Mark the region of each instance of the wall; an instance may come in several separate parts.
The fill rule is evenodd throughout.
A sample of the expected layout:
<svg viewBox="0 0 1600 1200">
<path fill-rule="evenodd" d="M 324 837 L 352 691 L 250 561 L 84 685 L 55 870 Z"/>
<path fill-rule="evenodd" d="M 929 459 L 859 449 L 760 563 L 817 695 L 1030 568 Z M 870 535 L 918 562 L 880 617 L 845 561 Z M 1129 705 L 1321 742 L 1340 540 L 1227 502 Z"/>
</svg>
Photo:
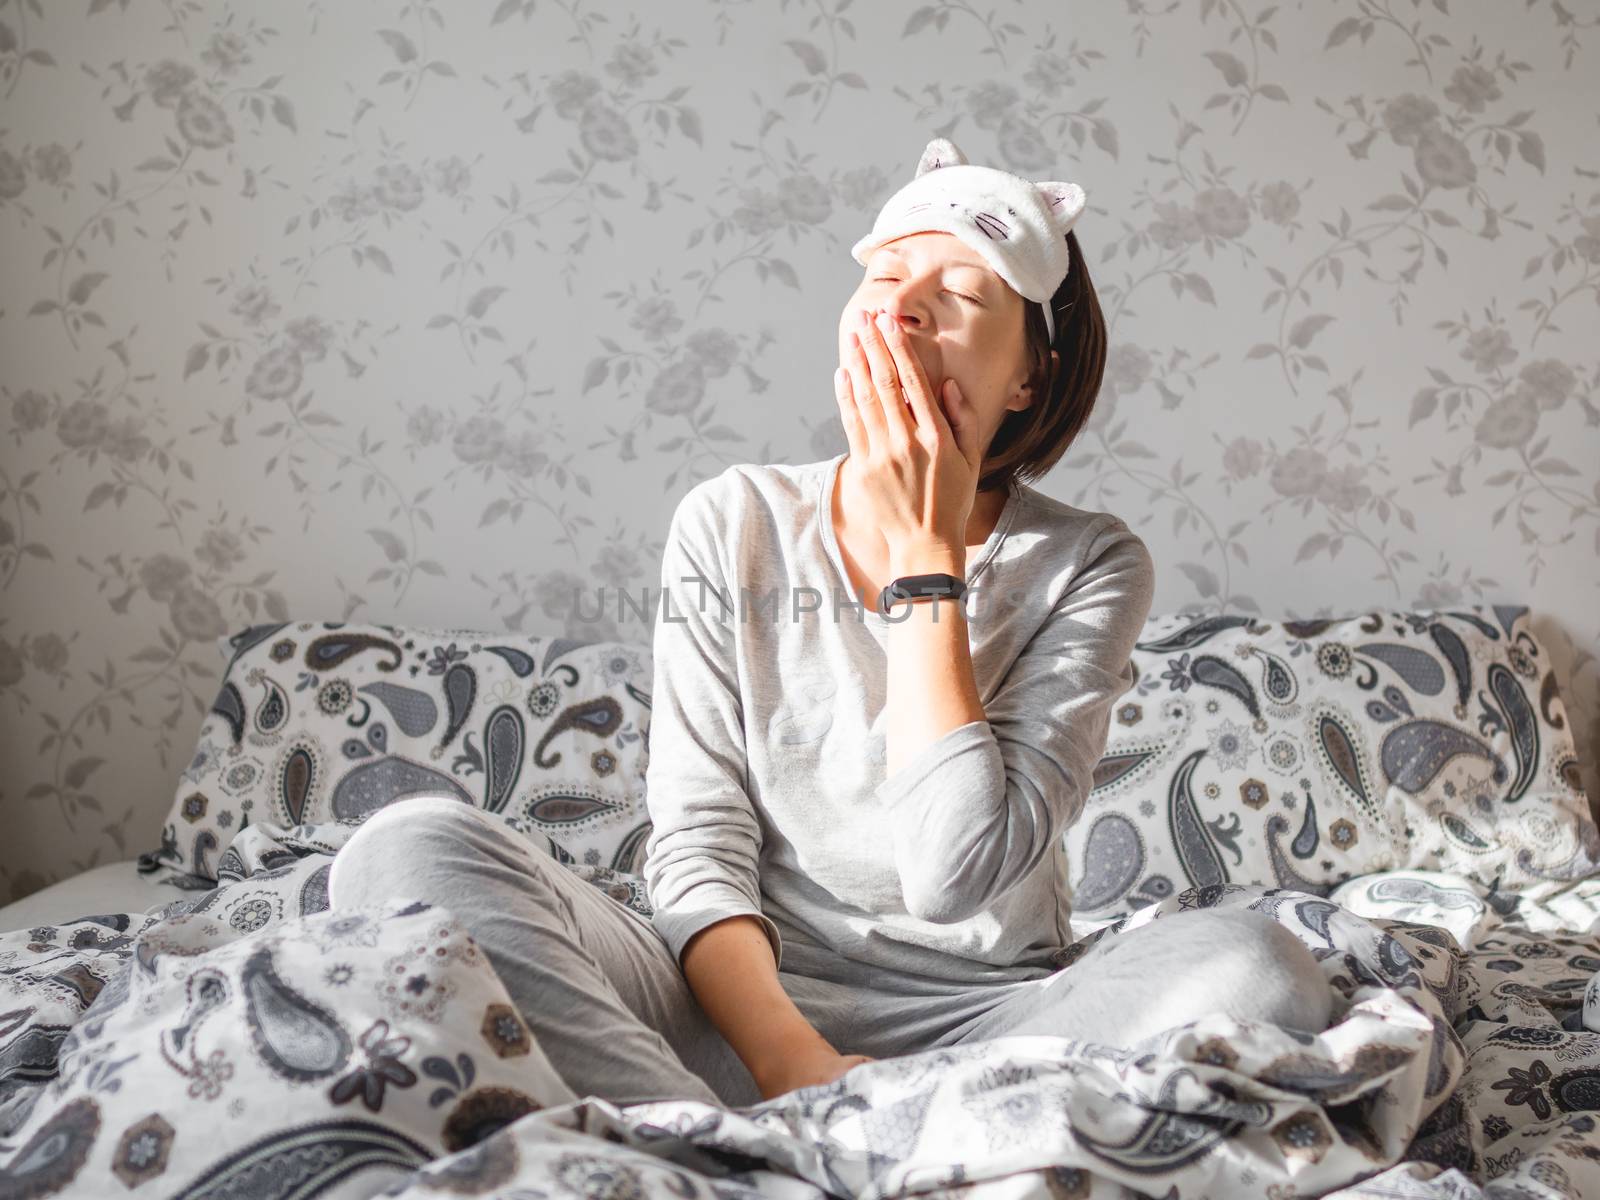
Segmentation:
<svg viewBox="0 0 1600 1200">
<path fill-rule="evenodd" d="M 648 626 L 585 626 L 563 615 L 574 586 L 654 587 L 670 507 L 691 484 L 739 461 L 812 461 L 844 449 L 831 387 L 835 322 L 860 273 L 847 251 L 935 134 L 949 136 L 973 161 L 1084 185 L 1091 205 L 1077 226 L 1112 329 L 1112 360 L 1093 426 L 1040 488 L 1077 505 L 1118 512 L 1146 537 L 1161 569 L 1156 607 L 1310 617 L 1383 607 L 1525 603 L 1560 663 L 1593 797 L 1600 726 L 1600 412 L 1595 393 L 1600 230 L 1595 127 L 1600 33 L 1583 5 L 1344 0 L 1299 6 L 1056 4 L 342 4 L 4 0 L 0 5 L 0 604 L 0 748 L 5 754 L 0 900 L 151 846 L 220 677 L 216 637 L 262 619 L 369 620 L 649 639 Z"/>
</svg>

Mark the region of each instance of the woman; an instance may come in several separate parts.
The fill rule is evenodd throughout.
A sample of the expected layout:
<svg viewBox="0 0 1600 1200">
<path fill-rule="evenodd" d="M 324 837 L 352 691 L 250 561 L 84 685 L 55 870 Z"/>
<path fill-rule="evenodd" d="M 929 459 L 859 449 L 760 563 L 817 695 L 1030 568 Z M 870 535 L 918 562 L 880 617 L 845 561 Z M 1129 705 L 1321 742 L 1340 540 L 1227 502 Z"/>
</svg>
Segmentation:
<svg viewBox="0 0 1600 1200">
<path fill-rule="evenodd" d="M 663 562 L 663 603 L 656 623 L 647 800 L 653 823 L 643 871 L 655 915 L 647 920 L 584 882 L 490 816 L 453 800 L 411 799 L 379 811 L 337 855 L 329 885 L 334 908 L 412 894 L 454 909 L 484 948 L 555 1066 L 575 1091 L 622 1103 L 673 1097 L 740 1106 L 835 1078 L 863 1060 L 1010 1034 L 1047 1033 L 1124 1046 L 1212 1010 L 1314 1033 L 1327 1026 L 1333 996 L 1308 948 L 1271 918 L 1245 909 L 1194 909 L 1090 943 L 1072 938 L 1064 831 L 1083 809 L 1115 700 L 1134 682 L 1129 655 L 1150 608 L 1154 574 L 1147 548 L 1120 518 L 1057 503 L 1023 484 L 1057 461 L 1088 418 L 1104 367 L 1104 326 L 1072 227 L 1084 207 L 1083 189 L 971 165 L 941 137 L 851 253 L 868 269 L 845 309 L 835 393 L 850 450 L 818 464 L 739 464 L 691 489 L 673 514 Z M 930 594 L 896 603 L 884 588 L 920 576 Z"/>
</svg>

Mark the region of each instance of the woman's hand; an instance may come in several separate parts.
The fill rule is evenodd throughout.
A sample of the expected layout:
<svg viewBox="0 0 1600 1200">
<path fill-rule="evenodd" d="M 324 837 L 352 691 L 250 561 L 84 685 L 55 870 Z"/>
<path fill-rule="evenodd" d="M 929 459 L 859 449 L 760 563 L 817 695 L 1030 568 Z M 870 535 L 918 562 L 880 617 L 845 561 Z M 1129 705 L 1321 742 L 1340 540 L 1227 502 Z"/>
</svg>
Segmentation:
<svg viewBox="0 0 1600 1200">
<path fill-rule="evenodd" d="M 836 396 L 850 449 L 866 483 L 868 512 L 862 515 L 863 524 L 879 528 L 892 553 L 898 548 L 940 543 L 965 553 L 966 525 L 974 504 L 982 457 L 975 411 L 951 378 L 945 382 L 945 409 L 935 402 L 924 370 L 899 323 L 884 313 L 880 324 L 865 319 L 852 330 L 846 363 L 835 374 Z"/>
<path fill-rule="evenodd" d="M 785 1056 L 772 1072 L 756 1075 L 756 1081 L 764 1099 L 770 1099 L 801 1087 L 812 1086 L 832 1082 L 860 1063 L 877 1061 L 869 1056 L 857 1054 L 842 1055 L 824 1045 L 806 1054 Z"/>
</svg>

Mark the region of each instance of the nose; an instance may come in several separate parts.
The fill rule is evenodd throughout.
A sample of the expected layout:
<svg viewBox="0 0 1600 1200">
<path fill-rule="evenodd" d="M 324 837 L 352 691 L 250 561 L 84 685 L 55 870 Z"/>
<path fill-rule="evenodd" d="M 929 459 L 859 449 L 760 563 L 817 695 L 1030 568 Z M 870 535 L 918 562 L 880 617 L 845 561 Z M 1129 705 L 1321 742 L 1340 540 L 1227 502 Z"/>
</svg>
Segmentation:
<svg viewBox="0 0 1600 1200">
<path fill-rule="evenodd" d="M 889 319 L 903 330 L 915 326 L 917 318 L 913 315 L 900 310 L 896 307 L 879 307 L 866 310 L 868 319 L 875 321 L 880 313 L 888 315 Z"/>
</svg>

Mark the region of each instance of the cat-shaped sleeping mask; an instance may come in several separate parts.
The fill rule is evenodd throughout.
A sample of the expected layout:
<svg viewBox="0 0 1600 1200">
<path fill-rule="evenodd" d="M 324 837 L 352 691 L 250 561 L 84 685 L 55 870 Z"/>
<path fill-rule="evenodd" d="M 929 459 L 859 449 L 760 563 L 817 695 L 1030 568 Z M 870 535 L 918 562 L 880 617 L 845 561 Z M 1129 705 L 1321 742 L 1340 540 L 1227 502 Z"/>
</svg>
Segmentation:
<svg viewBox="0 0 1600 1200">
<path fill-rule="evenodd" d="M 851 256 L 864 267 L 872 251 L 890 240 L 916 232 L 941 231 L 955 235 L 979 254 L 1019 295 L 1042 306 L 1051 343 L 1056 332 L 1050 301 L 1068 273 L 1070 259 L 1065 237 L 1087 205 L 1085 190 L 1075 183 L 1051 180 L 1037 183 L 997 168 L 972 165 L 950 140 L 940 137 L 928 142 L 912 179 L 882 206 L 871 232 L 853 245 Z"/>
</svg>

